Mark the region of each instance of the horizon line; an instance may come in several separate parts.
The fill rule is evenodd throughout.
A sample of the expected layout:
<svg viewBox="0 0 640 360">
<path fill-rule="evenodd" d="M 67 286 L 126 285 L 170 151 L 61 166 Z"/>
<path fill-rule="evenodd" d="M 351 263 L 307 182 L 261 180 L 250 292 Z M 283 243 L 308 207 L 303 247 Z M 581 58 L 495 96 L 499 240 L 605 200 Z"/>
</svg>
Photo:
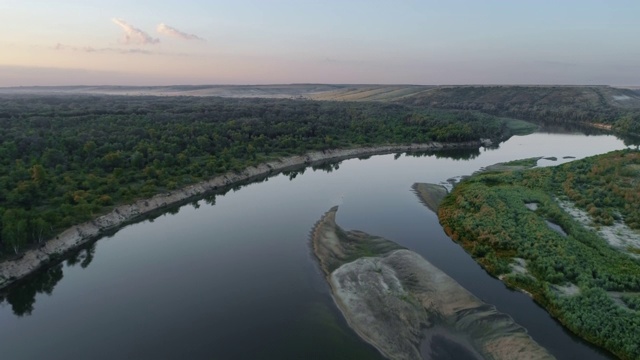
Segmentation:
<svg viewBox="0 0 640 360">
<path fill-rule="evenodd" d="M 28 85 L 6 86 L 0 86 L 0 89 L 50 88 L 152 88 L 181 87 L 200 87 L 257 87 L 280 86 L 386 86 L 435 87 L 463 87 L 467 86 L 480 87 L 507 87 L 511 86 L 516 87 L 617 87 L 640 88 L 640 84 L 565 84 L 560 83 L 556 84 L 512 83 L 514 84 L 488 83 L 449 84 L 422 84 L 400 83 L 287 83 L 247 84 L 234 84 L 222 83 L 220 84 L 181 84 L 159 85 L 84 85 L 80 84 L 72 85 Z"/>
</svg>

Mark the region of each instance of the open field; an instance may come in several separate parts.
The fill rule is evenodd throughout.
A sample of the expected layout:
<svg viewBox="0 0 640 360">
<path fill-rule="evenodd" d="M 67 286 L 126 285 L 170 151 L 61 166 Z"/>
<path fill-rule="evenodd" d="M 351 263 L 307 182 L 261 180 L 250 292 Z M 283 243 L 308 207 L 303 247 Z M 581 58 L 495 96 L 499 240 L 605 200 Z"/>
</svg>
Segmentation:
<svg viewBox="0 0 640 360">
<path fill-rule="evenodd" d="M 209 96 L 239 98 L 308 98 L 317 93 L 333 92 L 346 86 L 343 85 L 300 84 L 291 85 L 201 85 L 194 86 L 190 85 L 162 86 L 63 86 L 41 87 L 14 87 L 0 88 L 0 94 L 49 94 L 66 95 L 70 94 L 77 95 L 83 94 L 90 95 L 112 95 L 135 96 Z"/>
<path fill-rule="evenodd" d="M 0 88 L 0 94 L 90 94 L 144 96 L 203 96 L 263 98 L 301 98 L 319 100 L 358 101 L 400 101 L 436 107 L 453 107 L 472 106 L 490 109 L 502 105 L 517 106 L 574 106 L 591 108 L 601 106 L 610 106 L 626 108 L 640 108 L 640 87 L 580 86 L 488 86 L 393 85 L 337 84 L 277 84 L 273 85 L 184 85 L 162 86 L 60 86 L 8 87 Z"/>
</svg>

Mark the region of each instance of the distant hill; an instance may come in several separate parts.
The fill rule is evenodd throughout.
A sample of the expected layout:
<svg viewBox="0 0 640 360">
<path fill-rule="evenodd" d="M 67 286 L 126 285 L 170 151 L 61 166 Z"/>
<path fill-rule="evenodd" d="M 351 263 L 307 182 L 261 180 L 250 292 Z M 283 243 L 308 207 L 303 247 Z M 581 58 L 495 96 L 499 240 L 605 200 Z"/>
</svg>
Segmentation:
<svg viewBox="0 0 640 360">
<path fill-rule="evenodd" d="M 403 99 L 418 96 L 423 93 L 437 88 L 437 86 L 417 85 L 347 85 L 330 91 L 322 92 L 311 95 L 311 99 L 320 100 L 345 101 L 399 101 Z"/>
<path fill-rule="evenodd" d="M 626 134 L 640 134 L 640 88 L 618 88 L 607 86 L 420 86 L 398 85 L 351 85 L 315 93 L 308 97 L 318 100 L 351 101 L 370 101 L 395 102 L 418 107 L 478 111 L 494 115 L 527 120 L 550 125 L 580 124 L 607 130 L 614 130 Z"/>
<path fill-rule="evenodd" d="M 161 86 L 40 86 L 0 88 L 0 94 L 55 94 L 62 95 L 67 94 L 114 95 L 137 96 L 210 96 L 240 98 L 307 98 L 316 93 L 331 92 L 345 87 L 345 85 L 302 84 L 282 85 L 183 85 Z"/>
<path fill-rule="evenodd" d="M 442 86 L 397 100 L 402 103 L 409 105 L 433 108 L 481 111 L 493 115 L 510 117 L 547 124 L 581 124 L 608 130 L 614 130 L 626 134 L 640 134 L 640 90 L 617 88 L 606 86 L 454 86 L 448 87 Z"/>
<path fill-rule="evenodd" d="M 83 95 L 166 96 L 209 96 L 235 98 L 259 98 L 300 99 L 330 101 L 348 101 L 393 102 L 416 107 L 478 111 L 498 116 L 515 118 L 553 125 L 580 124 L 627 134 L 640 134 L 640 88 L 634 87 L 619 88 L 607 86 L 479 86 L 475 85 L 461 86 L 334 84 L 285 84 L 281 85 L 186 85 L 164 86 L 84 86 L 0 88 L 0 94 Z"/>
<path fill-rule="evenodd" d="M 640 90 L 617 88 L 606 86 L 450 86 L 442 86 L 429 91 L 422 92 L 406 99 L 410 103 L 436 107 L 459 108 L 472 108 L 478 110 L 490 110 L 503 109 L 509 107 L 531 108 L 540 107 L 570 107 L 584 109 L 598 109 L 610 107 L 635 108 L 640 108 Z"/>
<path fill-rule="evenodd" d="M 311 97 L 317 100 L 364 101 L 394 101 L 417 105 L 442 108 L 471 109 L 485 111 L 491 111 L 516 107 L 528 108 L 543 107 L 567 107 L 585 109 L 593 109 L 613 107 L 618 108 L 640 108 L 640 88 L 618 88 L 607 86 L 474 86 L 434 86 L 412 85 L 343 85 L 330 90 L 314 93 Z"/>
<path fill-rule="evenodd" d="M 512 106 L 530 107 L 567 106 L 585 108 L 595 108 L 611 106 L 625 108 L 640 108 L 640 87 L 617 88 L 606 86 L 471 86 L 401 85 L 324 84 L 277 84 L 273 85 L 182 85 L 160 86 L 37 86 L 0 88 L 0 94 L 22 93 L 27 94 L 93 94 L 143 96 L 155 95 L 160 96 L 206 96 L 260 98 L 294 98 L 299 97 L 318 100 L 357 101 L 399 101 L 419 105 L 444 108 L 473 108 L 477 110 L 492 110 Z"/>
</svg>

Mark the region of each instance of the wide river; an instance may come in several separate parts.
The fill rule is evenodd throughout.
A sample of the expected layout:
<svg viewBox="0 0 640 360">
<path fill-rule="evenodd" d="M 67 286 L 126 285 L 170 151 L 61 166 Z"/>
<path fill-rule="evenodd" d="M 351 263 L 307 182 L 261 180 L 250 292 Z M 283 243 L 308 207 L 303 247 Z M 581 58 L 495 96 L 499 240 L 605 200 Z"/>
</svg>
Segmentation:
<svg viewBox="0 0 640 360">
<path fill-rule="evenodd" d="M 0 308 L 0 356 L 5 359 L 378 359 L 381 355 L 352 332 L 333 303 L 329 289 L 309 249 L 309 230 L 331 206 L 340 205 L 337 221 L 344 229 L 356 229 L 388 238 L 422 255 L 480 298 L 508 314 L 528 330 L 533 338 L 560 359 L 606 359 L 607 355 L 571 335 L 523 293 L 511 291 L 479 267 L 469 256 L 443 233 L 435 214 L 422 205 L 410 188 L 414 182 L 441 183 L 454 176 L 470 174 L 484 166 L 505 161 L 536 156 L 557 157 L 558 161 L 540 160 L 541 166 L 571 161 L 564 156 L 584 157 L 626 147 L 615 136 L 586 136 L 580 133 L 538 133 L 511 138 L 496 149 L 465 153 L 422 156 L 386 155 L 342 161 L 333 171 L 307 169 L 296 176 L 278 175 L 260 182 L 176 208 L 149 219 L 125 227 L 65 260 L 62 264 L 39 273 L 10 290 Z"/>
</svg>

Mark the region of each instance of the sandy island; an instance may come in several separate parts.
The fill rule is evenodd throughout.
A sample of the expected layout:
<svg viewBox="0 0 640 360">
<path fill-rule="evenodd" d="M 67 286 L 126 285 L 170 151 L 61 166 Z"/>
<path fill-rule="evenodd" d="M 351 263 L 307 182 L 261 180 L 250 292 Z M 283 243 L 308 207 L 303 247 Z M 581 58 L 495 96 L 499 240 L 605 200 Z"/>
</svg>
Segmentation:
<svg viewBox="0 0 640 360">
<path fill-rule="evenodd" d="M 366 341 L 373 345 L 388 359 L 554 359 L 551 355 L 528 335 L 525 329 L 515 323 L 511 317 L 498 311 L 492 306 L 481 301 L 440 270 L 416 253 L 403 248 L 388 240 L 358 231 L 345 231 L 336 224 L 335 218 L 338 208 L 334 207 L 321 218 L 312 230 L 311 239 L 313 250 L 330 285 L 335 302 L 352 328 Z"/>
</svg>

